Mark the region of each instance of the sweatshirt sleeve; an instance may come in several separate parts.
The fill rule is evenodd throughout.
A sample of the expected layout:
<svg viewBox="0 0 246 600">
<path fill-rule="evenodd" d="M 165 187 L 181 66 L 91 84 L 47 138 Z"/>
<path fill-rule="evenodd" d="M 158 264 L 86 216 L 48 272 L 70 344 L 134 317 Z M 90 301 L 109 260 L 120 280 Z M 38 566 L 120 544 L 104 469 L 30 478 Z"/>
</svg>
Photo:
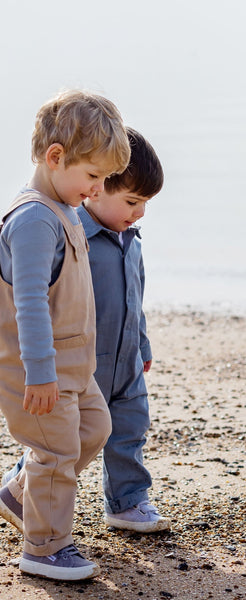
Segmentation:
<svg viewBox="0 0 246 600">
<path fill-rule="evenodd" d="M 53 333 L 48 300 L 49 285 L 51 281 L 54 257 L 57 251 L 59 227 L 55 227 L 38 217 L 29 221 L 23 222 L 17 226 L 9 228 L 8 245 L 12 261 L 12 280 L 14 301 L 17 313 L 16 314 L 20 351 L 26 375 L 25 384 L 32 385 L 46 383 L 57 380 L 55 362 L 55 350 L 53 346 Z"/>
</svg>

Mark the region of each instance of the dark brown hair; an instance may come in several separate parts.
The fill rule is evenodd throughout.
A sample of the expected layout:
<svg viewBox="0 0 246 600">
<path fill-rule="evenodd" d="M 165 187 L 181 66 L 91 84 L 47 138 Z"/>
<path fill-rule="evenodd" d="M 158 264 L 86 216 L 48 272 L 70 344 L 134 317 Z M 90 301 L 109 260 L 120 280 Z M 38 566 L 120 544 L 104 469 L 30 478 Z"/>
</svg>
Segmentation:
<svg viewBox="0 0 246 600">
<path fill-rule="evenodd" d="M 149 198 L 157 194 L 163 186 L 164 178 L 163 170 L 159 159 L 151 144 L 138 132 L 128 126 L 126 129 L 131 151 L 130 161 L 125 171 L 120 174 L 115 174 L 105 180 L 105 190 L 110 194 L 125 188 L 138 195 Z"/>
</svg>

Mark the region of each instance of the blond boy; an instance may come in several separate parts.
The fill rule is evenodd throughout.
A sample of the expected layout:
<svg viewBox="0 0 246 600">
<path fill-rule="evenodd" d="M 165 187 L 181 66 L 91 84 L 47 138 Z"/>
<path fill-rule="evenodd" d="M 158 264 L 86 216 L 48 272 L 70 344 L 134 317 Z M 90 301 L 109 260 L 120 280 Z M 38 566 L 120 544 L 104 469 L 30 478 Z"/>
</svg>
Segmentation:
<svg viewBox="0 0 246 600">
<path fill-rule="evenodd" d="M 27 462 L 20 474 L 0 491 L 0 514 L 12 522 L 24 521 L 24 549 L 19 568 L 25 572 L 51 578 L 76 580 L 95 576 L 100 571 L 96 564 L 83 558 L 74 545 L 71 534 L 76 490 L 76 476 L 102 448 L 111 432 L 111 423 L 107 405 L 93 377 L 95 369 L 95 306 L 88 257 L 88 247 L 83 228 L 74 210 L 87 196 L 94 197 L 103 190 L 104 179 L 114 172 L 122 172 L 128 163 L 130 154 L 129 145 L 120 115 L 111 102 L 99 96 L 78 91 L 69 91 L 57 96 L 42 107 L 37 116 L 32 142 L 32 156 L 36 166 L 34 175 L 4 216 L 0 242 L 0 257 L 1 269 L 0 292 L 1 313 L 0 320 L 0 407 L 7 420 L 10 433 L 20 443 L 31 449 Z"/>
</svg>

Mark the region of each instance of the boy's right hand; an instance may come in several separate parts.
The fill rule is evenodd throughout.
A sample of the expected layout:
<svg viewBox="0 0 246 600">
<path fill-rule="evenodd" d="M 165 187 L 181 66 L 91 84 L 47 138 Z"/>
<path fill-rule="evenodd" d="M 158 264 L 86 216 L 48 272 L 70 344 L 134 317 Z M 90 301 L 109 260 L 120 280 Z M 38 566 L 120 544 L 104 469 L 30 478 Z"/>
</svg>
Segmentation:
<svg viewBox="0 0 246 600">
<path fill-rule="evenodd" d="M 23 406 L 24 410 L 29 411 L 31 415 L 37 414 L 41 416 L 46 413 L 50 413 L 54 407 L 56 402 L 59 398 L 59 394 L 58 385 L 56 381 L 50 383 L 34 385 L 29 385 L 25 387 L 25 392 Z"/>
</svg>

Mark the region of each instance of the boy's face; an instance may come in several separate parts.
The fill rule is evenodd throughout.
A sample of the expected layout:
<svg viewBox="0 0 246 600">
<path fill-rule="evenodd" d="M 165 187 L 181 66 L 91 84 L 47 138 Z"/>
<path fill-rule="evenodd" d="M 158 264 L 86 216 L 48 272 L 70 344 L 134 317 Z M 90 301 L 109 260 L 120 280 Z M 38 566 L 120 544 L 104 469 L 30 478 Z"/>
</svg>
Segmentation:
<svg viewBox="0 0 246 600">
<path fill-rule="evenodd" d="M 110 194 L 104 190 L 104 191 L 97 196 L 87 198 L 84 203 L 95 220 L 99 222 L 105 227 L 113 231 L 120 232 L 124 231 L 139 219 L 144 216 L 146 204 L 149 198 L 143 197 L 126 189 L 124 189 Z"/>
<path fill-rule="evenodd" d="M 91 160 L 87 159 L 83 160 L 76 164 L 73 164 L 65 168 L 64 161 L 64 154 L 60 155 L 56 168 L 51 170 L 51 181 L 55 194 L 59 200 L 74 207 L 80 206 L 82 202 L 88 196 L 93 197 L 104 190 L 104 181 L 110 174 L 102 158 L 95 158 Z"/>
</svg>

